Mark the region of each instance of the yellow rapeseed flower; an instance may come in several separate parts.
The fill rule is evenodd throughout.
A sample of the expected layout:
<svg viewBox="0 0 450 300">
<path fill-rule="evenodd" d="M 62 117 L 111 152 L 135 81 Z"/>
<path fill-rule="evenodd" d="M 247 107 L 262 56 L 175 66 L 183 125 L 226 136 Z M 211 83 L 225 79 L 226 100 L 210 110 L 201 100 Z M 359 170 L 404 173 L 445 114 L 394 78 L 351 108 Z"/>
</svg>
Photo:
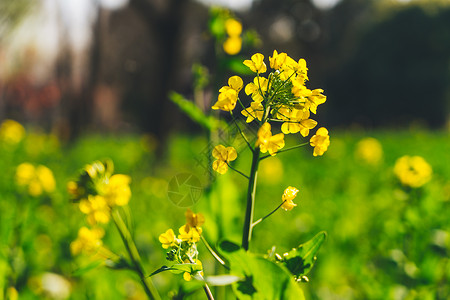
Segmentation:
<svg viewBox="0 0 450 300">
<path fill-rule="evenodd" d="M 212 156 L 217 159 L 214 161 L 212 166 L 214 170 L 221 174 L 225 174 L 227 172 L 228 168 L 228 164 L 230 161 L 234 161 L 237 157 L 237 153 L 235 149 L 232 147 L 226 147 L 222 145 L 218 145 L 213 149 L 212 154 Z"/>
<path fill-rule="evenodd" d="M 286 121 L 282 124 L 281 129 L 284 134 L 295 133 L 300 132 L 303 137 L 309 136 L 309 130 L 314 128 L 317 124 L 317 121 L 309 119 L 310 114 L 308 110 L 291 108 L 283 108 L 278 111 L 277 118 Z"/>
<path fill-rule="evenodd" d="M 243 62 L 245 66 L 249 67 L 252 72 L 259 73 L 265 73 L 267 70 L 266 64 L 264 62 L 264 57 L 262 54 L 258 53 L 252 55 L 251 60 L 246 60 Z"/>
<path fill-rule="evenodd" d="M 264 108 L 262 104 L 258 102 L 252 102 L 249 107 L 241 111 L 241 114 L 247 117 L 246 122 L 249 123 L 253 121 L 254 119 L 258 119 L 260 121 L 262 120 L 264 113 Z"/>
<path fill-rule="evenodd" d="M 270 65 L 271 68 L 277 70 L 281 70 L 284 65 L 286 61 L 287 55 L 286 53 L 280 53 L 278 54 L 277 50 L 274 50 L 273 55 L 272 57 L 269 57 Z"/>
<path fill-rule="evenodd" d="M 188 208 L 185 214 L 186 220 L 186 226 L 194 228 L 201 234 L 202 230 L 201 227 L 204 223 L 205 221 L 205 217 L 200 213 L 193 213 L 191 209 Z"/>
<path fill-rule="evenodd" d="M 310 141 L 310 145 L 314 147 L 313 155 L 315 156 L 319 156 L 323 155 L 324 152 L 327 151 L 328 147 L 330 144 L 330 138 L 328 134 L 328 130 L 326 128 L 322 127 L 317 130 L 317 131 L 315 135 L 311 137 Z"/>
<path fill-rule="evenodd" d="M 406 156 L 400 157 L 396 162 L 394 168 L 394 172 L 395 174 L 403 185 L 415 188 L 421 187 L 429 181 L 430 181 L 432 174 L 432 169 L 430 165 L 425 161 L 425 159 L 419 156 Z"/>
<path fill-rule="evenodd" d="M 29 163 L 21 163 L 17 168 L 15 177 L 17 185 L 22 186 L 27 188 L 28 192 L 31 196 L 40 196 L 43 192 L 49 193 L 54 192 L 56 185 L 54 177 L 52 171 L 48 168 L 42 165 L 35 167 Z"/>
<path fill-rule="evenodd" d="M 280 133 L 273 136 L 271 130 L 271 125 L 266 122 L 260 128 L 257 133 L 258 139 L 255 145 L 260 147 L 260 151 L 263 153 L 269 152 L 270 155 L 274 156 L 279 149 L 283 148 L 285 144 L 284 139 L 284 134 Z"/>
<path fill-rule="evenodd" d="M 369 164 L 373 165 L 377 165 L 381 160 L 383 156 L 383 151 L 381 143 L 377 139 L 370 137 L 361 139 L 357 144 L 355 152 L 355 156 L 360 159 Z"/>
<path fill-rule="evenodd" d="M 226 89 L 226 90 L 220 93 L 218 97 L 218 101 L 212 106 L 212 109 L 217 110 L 219 109 L 225 111 L 231 111 L 235 108 L 237 101 L 238 97 L 238 93 L 233 89 Z"/>
<path fill-rule="evenodd" d="M 70 248 L 73 255 L 81 254 L 79 253 L 84 252 L 90 254 L 95 254 L 99 250 L 102 245 L 102 240 L 101 240 L 104 235 L 104 230 L 101 228 L 94 228 L 90 229 L 86 227 L 81 227 L 78 232 L 78 238 L 70 244 Z"/>
<path fill-rule="evenodd" d="M 186 225 L 184 225 L 179 228 L 179 232 L 178 239 L 191 243 L 195 243 L 199 241 L 200 237 L 200 233 L 198 231 L 191 227 Z"/>
<path fill-rule="evenodd" d="M 293 199 L 295 199 L 297 194 L 299 191 L 297 188 L 289 186 L 290 187 L 286 188 L 282 196 L 283 205 L 281 206 L 284 210 L 289 211 L 291 210 L 296 206 L 298 205 L 293 202 Z"/>
<path fill-rule="evenodd" d="M 172 229 L 168 229 L 167 231 L 159 236 L 159 241 L 161 242 L 162 246 L 164 249 L 168 249 L 169 247 L 173 247 L 177 245 L 178 241 L 177 240 L 174 232 Z"/>
<path fill-rule="evenodd" d="M 127 205 L 131 197 L 131 191 L 129 185 L 131 181 L 131 177 L 126 175 L 120 174 L 115 174 L 109 178 L 109 180 L 105 186 L 103 190 L 103 195 L 110 206 L 122 206 Z"/>
<path fill-rule="evenodd" d="M 245 92 L 247 95 L 251 95 L 251 98 L 256 102 L 262 102 L 264 99 L 264 94 L 267 90 L 268 86 L 268 79 L 260 76 L 256 76 L 258 77 L 255 77 L 253 82 L 248 83 L 245 88 Z"/>
<path fill-rule="evenodd" d="M 106 200 L 103 196 L 97 195 L 89 195 L 87 199 L 81 199 L 79 203 L 79 208 L 81 212 L 87 215 L 87 220 L 90 225 L 96 225 L 97 223 L 101 223 L 105 224 L 109 222 L 110 218 L 110 208 Z"/>
<path fill-rule="evenodd" d="M 8 119 L 5 119 L 0 126 L 0 141 L 2 141 L 8 144 L 17 144 L 24 138 L 25 134 L 26 133 L 24 128 L 21 124 L 16 121 Z"/>
<path fill-rule="evenodd" d="M 36 169 L 36 176 L 42 187 L 45 192 L 49 193 L 54 191 L 56 187 L 56 183 L 53 174 L 51 170 L 45 166 L 41 165 L 38 165 Z"/>
</svg>

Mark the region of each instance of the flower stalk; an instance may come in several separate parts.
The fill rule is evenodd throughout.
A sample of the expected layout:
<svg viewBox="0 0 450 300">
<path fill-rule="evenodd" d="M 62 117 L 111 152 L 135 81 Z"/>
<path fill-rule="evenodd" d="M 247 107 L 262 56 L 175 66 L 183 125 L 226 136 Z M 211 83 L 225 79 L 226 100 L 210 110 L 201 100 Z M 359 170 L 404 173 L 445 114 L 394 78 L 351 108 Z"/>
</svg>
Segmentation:
<svg viewBox="0 0 450 300">
<path fill-rule="evenodd" d="M 135 270 L 138 274 L 140 278 L 145 291 L 147 295 L 150 299 L 161 299 L 157 291 L 150 278 L 146 276 L 139 253 L 132 237 L 125 223 L 118 210 L 114 209 L 112 212 L 112 216 L 114 223 L 116 226 L 123 241 Z"/>
</svg>

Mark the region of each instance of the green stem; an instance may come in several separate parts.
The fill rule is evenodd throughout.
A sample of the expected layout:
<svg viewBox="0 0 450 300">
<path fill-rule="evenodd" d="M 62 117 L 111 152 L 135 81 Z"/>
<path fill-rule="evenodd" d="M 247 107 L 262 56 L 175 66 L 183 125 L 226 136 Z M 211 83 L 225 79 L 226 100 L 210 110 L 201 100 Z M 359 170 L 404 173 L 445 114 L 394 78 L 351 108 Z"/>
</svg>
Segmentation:
<svg viewBox="0 0 450 300">
<path fill-rule="evenodd" d="M 286 201 L 286 200 L 284 201 L 272 211 L 270 213 L 254 222 L 252 225 L 252 227 L 256 226 L 258 224 L 263 221 L 263 220 L 267 218 L 277 211 Z"/>
<path fill-rule="evenodd" d="M 307 142 L 305 143 L 304 143 L 294 146 L 277 151 L 276 154 L 277 154 L 291 150 L 308 145 L 311 143 Z M 268 155 L 261 157 L 260 160 L 267 159 L 265 158 L 272 157 L 271 155 Z"/>
<path fill-rule="evenodd" d="M 129 255 L 135 270 L 138 274 L 140 278 L 147 296 L 151 299 L 161 299 L 157 291 L 150 278 L 146 276 L 139 253 L 132 237 L 126 225 L 117 209 L 112 209 L 112 217 L 121 237 Z"/>
<path fill-rule="evenodd" d="M 251 239 L 253 218 L 255 202 L 256 187 L 257 177 L 257 172 L 259 164 L 260 149 L 257 146 L 252 153 L 252 162 L 247 193 L 247 201 L 245 218 L 244 223 L 242 243 L 242 247 L 247 251 L 249 247 L 249 243 Z"/>
<path fill-rule="evenodd" d="M 206 240 L 201 234 L 200 236 L 202 241 L 208 250 L 215 259 L 228 270 L 230 269 L 226 264 L 224 260 L 215 252 Z"/>
<path fill-rule="evenodd" d="M 234 171 L 238 173 L 244 177 L 248 179 L 249 179 L 249 177 L 240 171 L 234 168 L 227 162 L 226 161 L 227 166 Z"/>
</svg>

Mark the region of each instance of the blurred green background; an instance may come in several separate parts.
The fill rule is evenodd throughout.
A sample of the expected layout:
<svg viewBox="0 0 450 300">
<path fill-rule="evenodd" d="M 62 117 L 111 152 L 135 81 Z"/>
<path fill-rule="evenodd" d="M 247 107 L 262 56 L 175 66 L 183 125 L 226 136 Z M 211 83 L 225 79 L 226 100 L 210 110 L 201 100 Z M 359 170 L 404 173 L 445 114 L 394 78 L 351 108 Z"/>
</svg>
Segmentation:
<svg viewBox="0 0 450 300">
<path fill-rule="evenodd" d="M 205 215 L 204 236 L 212 243 L 225 238 L 240 242 L 245 205 L 246 181 L 234 172 L 218 177 L 211 170 L 209 132 L 190 119 L 169 98 L 170 90 L 182 93 L 208 115 L 218 89 L 231 74 L 242 72 L 241 61 L 258 51 L 269 57 L 274 49 L 286 52 L 293 58 L 305 58 L 309 68 L 310 88 L 323 88 L 328 98 L 315 119 L 330 130 L 331 146 L 323 157 L 313 157 L 309 146 L 266 159 L 261 164 L 257 194 L 256 218 L 265 215 L 279 204 L 284 189 L 290 185 L 299 188 L 298 206 L 290 212 L 279 211 L 255 228 L 251 248 L 254 252 L 265 253 L 275 244 L 279 253 L 289 250 L 324 230 L 328 235 L 307 283 L 300 283 L 308 299 L 450 299 L 450 144 L 449 140 L 450 78 L 450 7 L 448 1 L 343 0 L 339 1 L 252 1 L 247 8 L 230 5 L 228 14 L 242 22 L 244 29 L 242 51 L 236 55 L 227 55 L 221 47 L 223 39 L 213 25 L 225 12 L 200 2 L 175 0 L 167 1 L 136 0 L 124 1 L 40 1 L 4 0 L 0 5 L 0 120 L 14 119 L 24 125 L 26 133 L 0 131 L 0 299 L 13 299 L 17 290 L 20 299 L 146 299 L 137 277 L 126 270 L 115 271 L 97 265 L 95 258 L 71 255 L 70 247 L 85 219 L 66 191 L 67 182 L 76 179 L 79 170 L 95 160 L 111 158 L 116 172 L 131 175 L 133 231 L 148 273 L 167 263 L 157 236 L 170 228 L 177 228 L 184 224 L 185 208 L 174 205 L 167 197 L 168 182 L 179 173 L 195 174 L 203 186 L 201 197 L 192 209 Z M 397 159 L 405 155 L 422 156 L 433 169 L 431 180 L 417 190 L 402 186 L 393 171 Z M 16 183 L 16 168 L 24 162 L 48 167 L 54 174 L 55 188 L 34 197 Z M 153 278 L 165 300 L 190 287 L 177 275 L 162 273 Z M 107 225 L 104 245 L 118 254 L 126 255 L 113 225 Z M 250 166 L 249 153 L 235 140 L 239 157 L 232 165 L 246 173 Z M 201 244 L 199 249 L 206 274 L 223 273 Z M 230 290 L 217 289 L 217 298 L 232 298 Z M 201 291 L 190 295 L 191 299 L 203 298 Z M 287 146 L 298 144 L 298 139 L 286 140 Z M 224 114 L 213 116 L 228 120 Z M 376 143 L 366 143 L 370 136 Z"/>
</svg>

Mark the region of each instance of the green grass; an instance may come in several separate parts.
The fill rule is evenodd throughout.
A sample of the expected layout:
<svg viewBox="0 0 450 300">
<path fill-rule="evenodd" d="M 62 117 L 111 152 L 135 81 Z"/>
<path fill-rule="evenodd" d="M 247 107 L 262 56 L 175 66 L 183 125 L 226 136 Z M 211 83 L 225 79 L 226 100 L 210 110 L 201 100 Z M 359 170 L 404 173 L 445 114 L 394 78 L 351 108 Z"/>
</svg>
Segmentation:
<svg viewBox="0 0 450 300">
<path fill-rule="evenodd" d="M 255 228 L 250 248 L 253 252 L 266 253 L 274 244 L 280 254 L 306 241 L 322 230 L 327 231 L 327 239 L 318 254 L 316 265 L 308 276 L 311 282 L 300 284 L 308 299 L 406 299 L 448 299 L 450 295 L 450 218 L 450 146 L 448 133 L 427 131 L 379 132 L 331 131 L 331 146 L 323 157 L 313 157 L 310 146 L 281 154 L 262 161 L 257 192 L 256 218 L 267 214 L 280 203 L 283 190 L 290 185 L 300 189 L 295 202 L 299 205 L 290 212 L 278 211 Z M 167 182 L 178 173 L 192 173 L 205 185 L 201 197 L 192 210 L 205 214 L 204 235 L 212 245 L 224 238 L 240 243 L 245 205 L 246 178 L 231 171 L 219 177 L 214 174 L 212 184 L 207 154 L 211 146 L 202 136 L 174 135 L 160 158 L 156 157 L 151 139 L 135 135 L 123 136 L 87 136 L 70 145 L 61 145 L 51 138 L 30 134 L 17 146 L 0 145 L 0 284 L 2 289 L 12 277 L 21 299 L 43 298 L 36 287 L 37 278 L 45 272 L 58 273 L 71 281 L 73 299 L 124 299 L 128 296 L 142 294 L 137 278 L 128 271 L 115 271 L 100 266 L 79 276 L 73 275 L 76 270 L 91 263 L 90 257 L 71 257 L 69 245 L 86 221 L 75 204 L 69 203 L 66 185 L 84 165 L 98 159 L 112 158 L 116 172 L 131 175 L 133 196 L 130 203 L 135 239 L 149 273 L 168 263 L 157 237 L 169 228 L 176 230 L 183 225 L 185 208 L 176 207 L 167 197 Z M 58 189 L 48 197 L 32 198 L 16 187 L 14 181 L 15 168 L 24 161 L 48 166 L 54 173 Z M 433 168 L 433 179 L 418 191 L 408 191 L 400 186 L 392 171 L 396 159 L 404 155 L 421 155 Z M 383 148 L 383 157 L 378 165 L 370 165 L 354 157 L 357 141 L 371 135 L 379 140 Z M 154 281 L 165 298 L 180 287 L 181 277 L 167 272 L 155 276 Z M 106 226 L 105 245 L 115 253 L 126 255 L 113 225 Z M 250 167 L 249 151 L 241 149 L 233 166 L 247 174 Z M 204 247 L 199 247 L 206 274 L 224 271 L 215 265 Z M 287 146 L 298 142 L 288 139 Z M 200 292 L 192 298 L 205 297 Z"/>
</svg>

